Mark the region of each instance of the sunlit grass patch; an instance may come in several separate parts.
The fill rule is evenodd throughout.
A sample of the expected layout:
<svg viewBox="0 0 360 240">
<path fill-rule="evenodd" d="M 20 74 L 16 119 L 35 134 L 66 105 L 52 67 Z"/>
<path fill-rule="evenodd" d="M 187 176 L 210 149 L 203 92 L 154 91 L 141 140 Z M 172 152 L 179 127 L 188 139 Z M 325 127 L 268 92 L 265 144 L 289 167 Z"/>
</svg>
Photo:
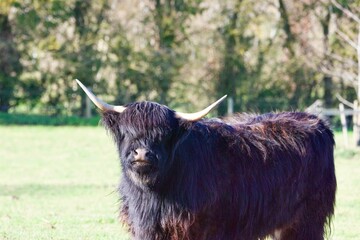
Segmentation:
<svg viewBox="0 0 360 240">
<path fill-rule="evenodd" d="M 129 239 L 128 234 L 121 227 L 118 220 L 118 210 L 119 206 L 117 188 L 118 180 L 120 176 L 120 168 L 115 148 L 111 140 L 101 128 L 77 127 L 0 127 L 0 239 L 37 239 Z"/>
<path fill-rule="evenodd" d="M 130 239 L 128 234 L 121 226 L 118 220 L 119 197 L 116 189 L 120 176 L 120 166 L 115 147 L 111 139 L 101 127 L 17 127 L 0 127 L 0 239 L 18 240 L 29 239 L 90 239 Z M 360 167 L 360 149 L 344 146 L 341 134 L 336 133 L 337 145 L 335 152 L 335 158 L 338 187 L 335 216 L 333 220 L 331 238 L 336 240 L 357 239 L 360 234 Z"/>
</svg>

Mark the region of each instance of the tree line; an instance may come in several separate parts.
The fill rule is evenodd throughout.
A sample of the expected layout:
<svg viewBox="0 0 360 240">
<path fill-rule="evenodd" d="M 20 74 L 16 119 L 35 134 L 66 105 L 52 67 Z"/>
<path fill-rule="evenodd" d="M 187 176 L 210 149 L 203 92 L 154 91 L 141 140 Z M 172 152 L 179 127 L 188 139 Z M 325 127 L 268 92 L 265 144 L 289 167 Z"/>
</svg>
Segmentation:
<svg viewBox="0 0 360 240">
<path fill-rule="evenodd" d="M 85 115 L 86 96 L 78 89 L 74 79 L 79 79 L 104 100 L 116 104 L 145 100 L 156 101 L 182 111 L 192 111 L 203 107 L 226 93 L 233 102 L 235 111 L 260 111 L 303 109 L 318 99 L 322 99 L 328 108 L 337 104 L 336 94 L 350 101 L 357 99 L 360 79 L 360 1 L 334 0 L 266 0 L 262 1 L 246 0 L 102 0 L 96 1 L 84 0 L 1 0 L 0 5 L 0 112 L 24 111 L 54 115 Z M 225 114 L 227 110 L 224 103 L 218 110 L 220 114 Z"/>
</svg>

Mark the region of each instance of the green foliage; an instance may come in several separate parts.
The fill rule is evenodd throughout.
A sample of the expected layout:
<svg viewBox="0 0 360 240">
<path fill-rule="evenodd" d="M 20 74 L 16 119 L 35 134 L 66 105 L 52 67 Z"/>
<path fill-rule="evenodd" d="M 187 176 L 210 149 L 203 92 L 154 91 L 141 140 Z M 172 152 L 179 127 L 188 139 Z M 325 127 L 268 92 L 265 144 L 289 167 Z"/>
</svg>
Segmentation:
<svg viewBox="0 0 360 240">
<path fill-rule="evenodd" d="M 153 0 L 154 8 L 150 15 L 146 16 L 144 20 L 145 27 L 149 21 L 155 23 L 154 35 L 147 36 L 157 40 L 152 46 L 149 43 L 148 49 L 144 50 L 144 58 L 140 64 L 146 66 L 143 70 L 145 79 L 139 84 L 137 84 L 139 91 L 143 90 L 147 96 L 152 94 L 150 93 L 156 91 L 156 96 L 148 100 L 153 100 L 158 101 L 163 104 L 170 104 L 169 92 L 175 81 L 180 81 L 179 74 L 182 68 L 188 60 L 188 54 L 183 45 L 188 36 L 186 30 L 186 22 L 194 15 L 202 11 L 199 6 L 202 1 L 197 0 L 185 1 L 167 1 Z"/>
<path fill-rule="evenodd" d="M 356 77 L 356 52 L 330 28 L 339 29 L 355 40 L 358 26 L 329 1 L 293 2 L 278 0 L 276 5 L 272 1 L 256 2 L 249 0 L 238 1 L 188 0 L 155 0 L 139 3 L 129 0 L 121 2 L 105 0 L 97 1 L 65 0 L 31 0 L 27 1 L 5 0 L 0 2 L 0 111 L 16 111 L 24 106 L 31 111 L 52 115 L 85 115 L 86 96 L 78 89 L 73 79 L 77 78 L 108 102 L 119 104 L 142 100 L 156 101 L 171 107 L 176 106 L 186 111 L 200 109 L 218 97 L 226 94 L 234 100 L 235 111 L 258 111 L 303 109 L 319 98 L 323 98 L 328 107 L 335 104 L 335 91 L 351 100 L 357 97 L 352 81 L 343 81 L 342 76 Z M 338 1 L 345 8 L 350 10 L 359 5 L 357 1 Z M 221 115 L 228 111 L 225 103 L 218 108 Z M 323 72 L 324 65 L 334 71 L 334 75 Z M 339 60 L 330 59 L 332 55 L 344 58 Z"/>
<path fill-rule="evenodd" d="M 73 126 L 95 126 L 99 125 L 100 120 L 99 116 L 90 118 L 89 119 L 75 116 L 55 116 L 41 115 L 21 114 L 17 114 L 1 113 L 0 111 L 0 125 L 35 125 L 58 126 L 66 125 Z"/>
</svg>

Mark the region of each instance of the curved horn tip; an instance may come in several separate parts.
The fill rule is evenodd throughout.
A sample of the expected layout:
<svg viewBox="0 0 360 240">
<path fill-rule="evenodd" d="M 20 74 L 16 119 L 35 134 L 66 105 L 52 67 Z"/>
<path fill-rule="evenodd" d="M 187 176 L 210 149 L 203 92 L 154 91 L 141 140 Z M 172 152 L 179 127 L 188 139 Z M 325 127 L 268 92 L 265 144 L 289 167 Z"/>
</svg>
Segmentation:
<svg viewBox="0 0 360 240">
<path fill-rule="evenodd" d="M 90 99 L 100 110 L 105 111 L 110 110 L 115 111 L 121 113 L 126 109 L 126 107 L 120 106 L 116 106 L 108 104 L 103 101 L 99 99 L 87 88 L 77 79 L 75 79 L 76 81 Z"/>
<path fill-rule="evenodd" d="M 75 80 L 79 86 L 83 89 L 86 88 L 84 84 L 82 84 L 82 82 L 80 80 L 76 79 Z"/>
<path fill-rule="evenodd" d="M 206 108 L 198 112 L 194 113 L 186 113 L 176 112 L 176 117 L 191 121 L 197 121 L 201 119 L 206 116 L 209 112 L 223 101 L 227 96 L 228 95 L 225 95 L 219 99 L 215 102 L 210 105 Z"/>
<path fill-rule="evenodd" d="M 217 102 L 219 102 L 219 103 L 225 99 L 226 97 L 227 99 L 227 94 L 224 95 L 224 96 L 220 98 Z"/>
</svg>

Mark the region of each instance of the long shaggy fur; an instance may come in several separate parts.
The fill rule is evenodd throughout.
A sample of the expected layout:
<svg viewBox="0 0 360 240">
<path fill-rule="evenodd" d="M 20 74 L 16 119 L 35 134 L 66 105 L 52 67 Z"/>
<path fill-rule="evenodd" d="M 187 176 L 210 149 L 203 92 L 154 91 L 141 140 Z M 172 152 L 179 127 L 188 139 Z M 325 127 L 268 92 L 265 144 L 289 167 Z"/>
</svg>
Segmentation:
<svg viewBox="0 0 360 240">
<path fill-rule="evenodd" d="M 103 113 L 103 123 L 112 134 L 117 145 L 122 165 L 122 180 L 119 188 L 122 201 L 121 213 L 134 238 L 143 240 L 178 239 L 204 240 L 219 239 L 262 239 L 269 235 L 276 239 L 324 239 L 324 233 L 334 211 L 336 183 L 333 154 L 334 141 L 332 133 L 324 122 L 312 114 L 296 112 L 272 113 L 261 115 L 239 115 L 222 119 L 208 119 L 192 122 L 176 118 L 173 111 L 164 106 L 149 102 L 128 104 L 124 113 L 108 111 Z M 132 157 L 130 151 L 140 146 L 146 147 L 153 158 L 154 171 L 143 175 L 134 173 L 129 162 Z"/>
</svg>

